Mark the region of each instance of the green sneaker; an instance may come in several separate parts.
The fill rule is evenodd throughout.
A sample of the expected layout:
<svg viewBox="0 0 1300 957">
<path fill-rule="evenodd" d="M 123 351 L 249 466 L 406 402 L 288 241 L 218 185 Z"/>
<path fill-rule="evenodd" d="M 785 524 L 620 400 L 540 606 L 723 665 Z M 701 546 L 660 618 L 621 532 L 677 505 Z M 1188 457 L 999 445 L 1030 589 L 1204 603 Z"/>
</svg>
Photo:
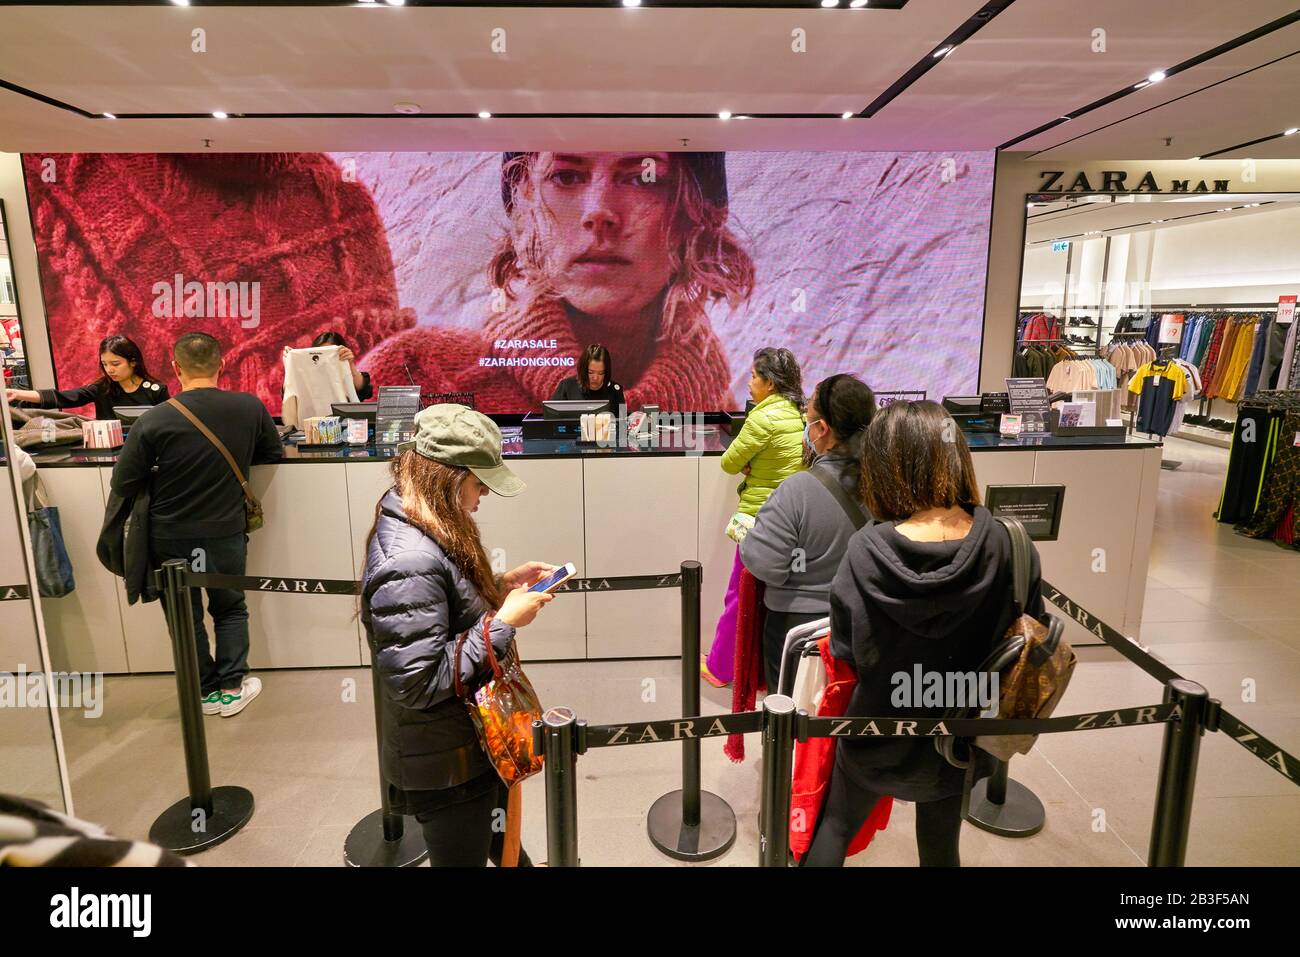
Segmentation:
<svg viewBox="0 0 1300 957">
<path fill-rule="evenodd" d="M 221 713 L 222 697 L 220 691 L 214 691 L 202 699 L 202 711 L 204 715 L 217 715 Z"/>
<path fill-rule="evenodd" d="M 262 690 L 262 684 L 259 678 L 247 675 L 242 680 L 241 688 L 236 691 L 222 691 L 221 696 L 220 714 L 224 718 L 233 717 L 245 708 Z"/>
</svg>

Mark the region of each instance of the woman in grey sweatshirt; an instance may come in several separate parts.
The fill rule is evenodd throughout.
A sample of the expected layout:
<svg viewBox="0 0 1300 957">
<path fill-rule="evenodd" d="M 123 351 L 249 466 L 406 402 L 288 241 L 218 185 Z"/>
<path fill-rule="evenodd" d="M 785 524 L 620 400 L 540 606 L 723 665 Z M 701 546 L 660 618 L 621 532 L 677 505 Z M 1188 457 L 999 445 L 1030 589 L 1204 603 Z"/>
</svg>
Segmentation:
<svg viewBox="0 0 1300 957">
<path fill-rule="evenodd" d="M 813 458 L 811 467 L 786 479 L 760 508 L 753 528 L 740 543 L 740 557 L 748 572 L 765 583 L 764 602 L 763 655 L 768 692 L 776 693 L 784 638 L 790 628 L 830 615 L 830 585 L 854 531 L 871 518 L 862 502 L 860 455 L 865 431 L 876 409 L 873 392 L 853 375 L 837 374 L 819 382 L 808 404 L 804 443 Z"/>
</svg>

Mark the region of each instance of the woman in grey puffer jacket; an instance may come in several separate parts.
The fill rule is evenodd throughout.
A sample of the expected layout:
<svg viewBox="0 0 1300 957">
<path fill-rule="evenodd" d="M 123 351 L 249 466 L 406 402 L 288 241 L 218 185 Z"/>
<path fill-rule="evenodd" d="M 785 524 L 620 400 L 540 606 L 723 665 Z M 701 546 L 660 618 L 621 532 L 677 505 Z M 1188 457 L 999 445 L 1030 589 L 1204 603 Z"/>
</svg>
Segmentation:
<svg viewBox="0 0 1300 957">
<path fill-rule="evenodd" d="M 486 675 L 484 622 L 492 611 L 488 638 L 499 656 L 506 652 L 518 628 L 528 625 L 551 596 L 526 590 L 552 570 L 550 565 L 533 561 L 495 579 L 471 514 L 488 490 L 507 496 L 518 494 L 525 486 L 501 461 L 501 432 L 490 419 L 461 405 L 435 405 L 416 416 L 416 448 L 402 453 L 393 463 L 394 485 L 378 503 L 375 522 L 367 542 L 360 613 L 383 692 L 381 766 L 392 808 L 420 821 L 433 866 L 481 866 L 500 859 L 504 835 L 493 827 L 494 810 L 506 808 L 506 790 L 482 748 L 465 707 L 453 689 L 454 646 L 459 635 L 469 632 L 461 655 L 461 679 L 471 688 Z M 529 863 L 521 849 L 519 864 Z"/>
</svg>

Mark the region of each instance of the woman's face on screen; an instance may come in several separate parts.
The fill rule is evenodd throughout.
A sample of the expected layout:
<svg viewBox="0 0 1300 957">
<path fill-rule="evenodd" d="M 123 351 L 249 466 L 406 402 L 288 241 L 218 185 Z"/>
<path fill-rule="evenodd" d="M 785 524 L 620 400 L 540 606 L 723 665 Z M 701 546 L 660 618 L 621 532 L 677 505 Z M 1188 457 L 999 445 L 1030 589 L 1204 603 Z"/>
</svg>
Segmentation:
<svg viewBox="0 0 1300 957">
<path fill-rule="evenodd" d="M 556 291 L 575 309 L 593 316 L 615 318 L 640 312 L 660 294 L 672 275 L 666 239 L 670 203 L 677 171 L 669 154 L 541 153 L 536 157 L 531 180 L 541 200 L 538 240 L 545 270 Z"/>
</svg>

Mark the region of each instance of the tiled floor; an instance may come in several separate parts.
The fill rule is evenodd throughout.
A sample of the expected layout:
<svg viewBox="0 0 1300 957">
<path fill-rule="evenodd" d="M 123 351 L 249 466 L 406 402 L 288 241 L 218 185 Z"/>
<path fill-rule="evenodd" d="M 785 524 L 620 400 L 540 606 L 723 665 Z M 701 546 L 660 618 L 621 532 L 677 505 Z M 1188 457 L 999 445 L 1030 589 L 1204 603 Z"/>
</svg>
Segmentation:
<svg viewBox="0 0 1300 957">
<path fill-rule="evenodd" d="M 1203 684 L 1242 720 L 1295 753 L 1300 744 L 1300 553 L 1243 538 L 1212 520 L 1227 456 L 1218 449 L 1172 439 L 1165 455 L 1184 463 L 1179 470 L 1162 472 L 1142 641 L 1174 669 Z M 201 865 L 340 865 L 344 840 L 351 826 L 379 805 L 369 672 L 358 669 L 266 672 L 264 696 L 236 719 L 205 719 L 214 784 L 240 784 L 254 791 L 258 807 L 250 824 L 232 840 L 194 859 Z M 1158 727 L 1044 736 L 1031 754 L 1013 761 L 1013 777 L 1032 788 L 1047 808 L 1046 829 L 1029 840 L 1002 839 L 966 826 L 961 851 L 966 865 L 1141 865 L 1145 862 L 1161 736 Z M 144 837 L 157 814 L 184 795 L 185 780 L 171 677 L 109 678 L 103 718 L 92 720 L 62 713 L 77 813 L 125 836 Z M 1212 734 L 1202 747 L 1188 858 L 1195 865 L 1300 865 L 1300 789 L 1221 734 Z M 650 846 L 645 833 L 646 810 L 659 795 L 679 786 L 680 760 L 676 744 L 595 750 L 579 760 L 579 849 L 584 864 L 673 866 Z M 529 673 L 546 704 L 567 704 L 592 723 L 674 717 L 679 713 L 679 665 L 670 661 L 531 665 Z M 1160 685 L 1113 652 L 1088 650 L 1061 707 L 1061 714 L 1159 701 Z M 738 840 L 716 866 L 748 866 L 757 862 L 758 773 L 753 759 L 733 766 L 716 738 L 703 743 L 703 786 L 725 797 L 737 814 Z M 889 828 L 852 866 L 915 865 L 912 807 L 898 805 Z M 544 785 L 539 777 L 525 784 L 524 842 L 537 859 L 545 857 Z M 705 713 L 727 711 L 731 693 L 705 688 Z"/>
</svg>

